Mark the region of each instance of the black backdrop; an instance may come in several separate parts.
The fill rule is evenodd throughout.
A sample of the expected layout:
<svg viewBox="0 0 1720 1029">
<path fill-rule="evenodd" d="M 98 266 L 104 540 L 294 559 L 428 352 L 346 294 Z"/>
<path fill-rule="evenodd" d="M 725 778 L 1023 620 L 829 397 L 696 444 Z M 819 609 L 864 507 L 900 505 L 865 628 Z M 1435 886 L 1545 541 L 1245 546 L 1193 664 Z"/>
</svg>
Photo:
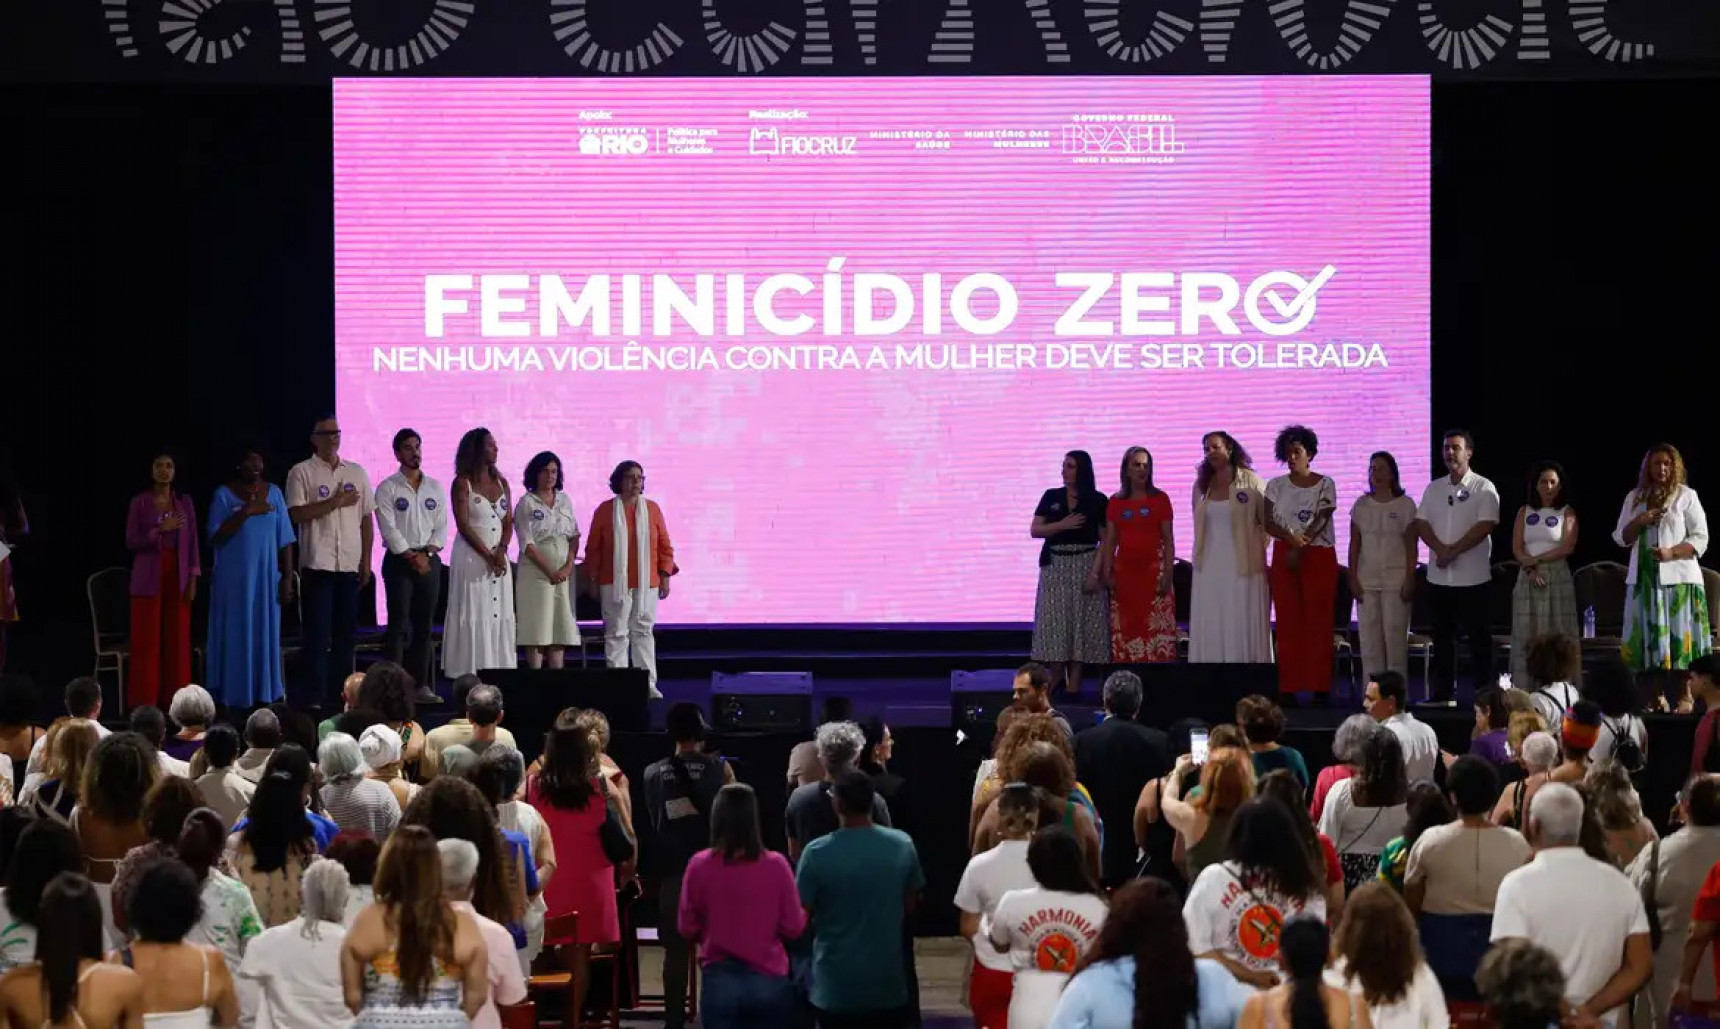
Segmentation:
<svg viewBox="0 0 1720 1029">
<path fill-rule="evenodd" d="M 15 558 L 24 623 L 13 630 L 13 666 L 54 684 L 91 666 L 84 579 L 95 568 L 122 562 L 125 502 L 145 481 L 151 448 L 167 444 L 181 455 L 181 478 L 203 505 L 234 445 L 251 439 L 266 449 L 275 481 L 305 452 L 310 420 L 332 406 L 332 197 L 328 91 L 325 86 L 140 85 L 0 87 L 9 122 L 12 198 L 6 218 L 8 323 L 0 376 L 0 465 L 9 465 L 24 493 L 34 532 Z M 1540 456 L 1563 460 L 1586 525 L 1579 561 L 1617 555 L 1605 537 L 1646 445 L 1664 437 L 1683 448 L 1696 488 L 1720 489 L 1707 380 L 1720 216 L 1711 167 L 1694 155 L 1718 92 L 1708 81 L 1439 83 L 1434 91 L 1433 402 L 1435 426 L 1466 425 L 1480 438 L 1476 467 L 1498 481 L 1508 506 L 1522 499 L 1522 471 Z M 1162 454 L 1179 441 L 1152 440 Z M 1356 470 L 1332 469 L 1350 483 Z"/>
</svg>

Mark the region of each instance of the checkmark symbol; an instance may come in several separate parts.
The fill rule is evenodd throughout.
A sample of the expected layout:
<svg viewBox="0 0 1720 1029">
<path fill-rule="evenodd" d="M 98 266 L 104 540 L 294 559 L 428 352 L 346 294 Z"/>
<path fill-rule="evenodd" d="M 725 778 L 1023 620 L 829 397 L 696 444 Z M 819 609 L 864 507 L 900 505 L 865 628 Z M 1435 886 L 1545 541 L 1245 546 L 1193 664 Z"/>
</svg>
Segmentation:
<svg viewBox="0 0 1720 1029">
<path fill-rule="evenodd" d="M 1337 269 L 1331 265 L 1326 265 L 1318 275 L 1289 302 L 1284 301 L 1275 290 L 1268 290 L 1263 294 L 1268 301 L 1285 320 L 1293 320 L 1305 306 L 1313 303 L 1317 293 L 1336 273 Z"/>
</svg>

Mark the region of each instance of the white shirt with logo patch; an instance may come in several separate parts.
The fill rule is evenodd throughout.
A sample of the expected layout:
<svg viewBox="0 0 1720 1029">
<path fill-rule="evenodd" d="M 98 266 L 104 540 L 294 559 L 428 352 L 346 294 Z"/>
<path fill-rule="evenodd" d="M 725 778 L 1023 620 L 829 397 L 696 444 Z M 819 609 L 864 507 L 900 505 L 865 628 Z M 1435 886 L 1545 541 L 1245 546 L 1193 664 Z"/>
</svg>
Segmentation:
<svg viewBox="0 0 1720 1029">
<path fill-rule="evenodd" d="M 1282 530 L 1294 533 L 1305 532 L 1321 512 L 1335 512 L 1337 504 L 1335 481 L 1324 475 L 1312 486 L 1302 487 L 1296 485 L 1285 475 L 1271 479 L 1265 487 L 1265 497 L 1272 505 L 1274 520 Z M 1334 547 L 1333 519 L 1328 518 L 1319 532 L 1307 540 L 1311 546 Z"/>
<path fill-rule="evenodd" d="M 1500 500 L 1495 486 L 1487 479 L 1470 470 L 1457 484 L 1447 475 L 1435 480 L 1424 491 L 1416 518 L 1427 523 L 1437 539 L 1446 544 L 1454 544 L 1479 522 L 1499 520 Z M 1491 580 L 1491 539 L 1490 535 L 1459 556 L 1447 568 L 1440 568 L 1430 555 L 1427 571 L 1428 582 L 1434 586 L 1465 587 L 1485 584 Z"/>
<path fill-rule="evenodd" d="M 1217 952 L 1253 970 L 1279 972 L 1279 949 L 1283 925 L 1290 918 L 1303 914 L 1323 920 L 1327 914 L 1324 896 L 1318 892 L 1305 899 L 1287 896 L 1253 877 L 1244 877 L 1233 861 L 1206 866 L 1190 889 L 1183 911 L 1191 951 L 1197 956 Z"/>
<path fill-rule="evenodd" d="M 1008 892 L 1000 899 L 993 914 L 989 934 L 992 941 L 1008 946 L 1010 963 L 1015 973 L 1008 1019 L 1011 1029 L 1044 1029 L 1049 1023 L 1063 988 L 1079 962 L 1095 943 L 1108 910 L 1105 899 L 1096 895 L 1046 890 L 1037 886 Z"/>
<path fill-rule="evenodd" d="M 426 474 L 421 477 L 419 486 L 415 491 L 401 471 L 386 478 L 378 487 L 375 494 L 375 506 L 379 531 L 389 552 L 398 555 L 428 547 L 438 551 L 445 547 L 448 536 L 448 504 L 446 492 L 441 483 Z"/>
</svg>

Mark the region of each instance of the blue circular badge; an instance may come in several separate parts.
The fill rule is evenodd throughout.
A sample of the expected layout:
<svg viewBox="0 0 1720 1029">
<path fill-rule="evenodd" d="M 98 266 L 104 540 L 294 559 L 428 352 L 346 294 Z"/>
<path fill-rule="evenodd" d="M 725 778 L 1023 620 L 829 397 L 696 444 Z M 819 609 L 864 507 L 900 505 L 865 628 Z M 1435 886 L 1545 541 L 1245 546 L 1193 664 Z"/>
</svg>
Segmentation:
<svg viewBox="0 0 1720 1029">
<path fill-rule="evenodd" d="M 1469 499 L 1471 495 L 1470 491 L 1466 489 L 1460 489 L 1456 494 L 1456 499 L 1460 502 L 1465 502 Z"/>
<path fill-rule="evenodd" d="M 545 512 L 540 509 L 532 511 L 531 519 L 535 522 L 544 520 L 545 516 Z"/>
<path fill-rule="evenodd" d="M 1151 512 L 1151 508 L 1147 505 L 1143 505 L 1139 510 L 1141 517 L 1145 518 L 1149 516 Z"/>
<path fill-rule="evenodd" d="M 355 485 L 351 483 L 347 483 L 342 486 L 343 492 L 352 493 L 356 491 Z"/>
<path fill-rule="evenodd" d="M 1237 496 L 1237 501 L 1240 503 L 1248 503 L 1248 495 L 1246 491 L 1238 491 Z"/>
<path fill-rule="evenodd" d="M 1297 517 L 1300 522 L 1305 524 L 1311 521 L 1312 513 L 1309 509 L 1302 509 L 1297 512 Z"/>
<path fill-rule="evenodd" d="M 1556 515 L 1548 515 L 1545 521 L 1546 527 L 1551 528 L 1556 527 L 1559 523 L 1559 517 Z"/>
<path fill-rule="evenodd" d="M 1525 519 L 1525 525 L 1534 526 L 1540 524 L 1541 516 L 1537 513 L 1529 513 Z M 1548 525 L 1555 524 L 1555 520 L 1550 518 Z"/>
<path fill-rule="evenodd" d="M 1124 509 L 1121 514 L 1121 518 L 1124 520 L 1131 520 L 1135 513 L 1133 509 Z"/>
<path fill-rule="evenodd" d="M 404 497 L 399 497 L 394 501 L 394 506 L 397 511 L 404 512 L 408 510 L 410 505 L 409 501 Z"/>
<path fill-rule="evenodd" d="M 327 499 L 330 495 L 329 487 L 325 485 L 320 485 L 317 491 L 320 499 Z"/>
<path fill-rule="evenodd" d="M 1063 508 L 1061 502 L 1051 504 L 1050 511 L 1054 513 L 1062 512 Z"/>
<path fill-rule="evenodd" d="M 433 511 L 437 508 L 437 502 L 435 498 L 431 497 L 432 498 L 426 498 L 425 502 L 425 509 Z"/>
</svg>

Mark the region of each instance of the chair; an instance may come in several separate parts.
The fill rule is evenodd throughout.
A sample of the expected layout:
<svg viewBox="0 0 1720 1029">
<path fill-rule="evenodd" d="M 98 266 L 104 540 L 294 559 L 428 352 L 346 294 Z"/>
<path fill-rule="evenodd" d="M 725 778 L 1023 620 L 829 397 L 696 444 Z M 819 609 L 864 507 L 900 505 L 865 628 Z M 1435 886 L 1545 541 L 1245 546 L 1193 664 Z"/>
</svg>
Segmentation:
<svg viewBox="0 0 1720 1029">
<path fill-rule="evenodd" d="M 1491 640 L 1494 648 L 1505 652 L 1509 663 L 1514 613 L 1514 591 L 1520 567 L 1515 560 L 1495 562 L 1491 568 L 1489 603 L 1489 623 Z"/>
<path fill-rule="evenodd" d="M 583 1012 L 571 1010 L 574 961 L 571 942 L 578 936 L 578 913 L 574 912 L 546 918 L 544 936 L 545 944 L 561 968 L 549 972 L 532 974 L 527 981 L 528 1000 L 534 1004 L 541 995 L 556 993 L 562 994 L 563 1025 L 580 1026 Z M 588 964 L 588 973 L 594 976 L 596 966 L 601 962 L 609 962 L 611 969 L 611 1002 L 606 1021 L 611 1029 L 620 1029 L 620 963 L 613 952 L 606 955 L 593 953 Z"/>
<path fill-rule="evenodd" d="M 537 1029 L 536 1005 L 528 1000 L 518 1004 L 510 1005 L 497 1005 L 502 1029 Z"/>
<path fill-rule="evenodd" d="M 1416 588 L 1411 604 L 1408 652 L 1410 657 L 1419 657 L 1423 663 L 1423 699 L 1431 698 L 1431 661 L 1434 651 L 1434 642 L 1432 634 L 1431 612 L 1429 606 L 1426 565 L 1418 565 L 1415 570 Z"/>
<path fill-rule="evenodd" d="M 1612 561 L 1597 561 L 1577 570 L 1573 576 L 1573 584 L 1579 613 L 1592 606 L 1595 612 L 1596 638 L 1584 645 L 1615 647 L 1621 645 L 1625 622 L 1626 584 L 1627 571 L 1625 565 Z"/>
<path fill-rule="evenodd" d="M 687 951 L 688 969 L 686 1007 L 686 1017 L 689 1025 L 697 1019 L 699 981 L 698 951 L 696 946 L 688 946 Z M 656 929 L 641 929 L 635 928 L 632 935 L 635 951 L 641 946 L 662 946 L 661 930 Z M 666 1000 L 666 995 L 640 993 L 639 1002 L 641 1008 L 661 1006 Z"/>
<path fill-rule="evenodd" d="M 1179 629 L 1178 644 L 1179 656 L 1186 661 L 1189 645 L 1189 625 L 1192 615 L 1192 591 L 1193 569 L 1192 562 L 1176 558 L 1173 562 L 1172 578 L 1175 615 Z"/>
<path fill-rule="evenodd" d="M 123 708 L 125 663 L 129 656 L 130 569 L 111 566 L 92 574 L 87 581 L 86 588 L 92 624 L 95 660 L 93 676 L 99 681 L 102 672 L 111 671 L 116 674 L 118 703 L 115 710 Z"/>
<path fill-rule="evenodd" d="M 1333 645 L 1334 649 L 1334 667 L 1341 658 L 1352 689 L 1357 686 L 1357 659 L 1353 634 L 1354 608 L 1355 601 L 1350 589 L 1348 568 L 1339 564 L 1337 574 L 1337 585 L 1335 597 Z"/>
</svg>

